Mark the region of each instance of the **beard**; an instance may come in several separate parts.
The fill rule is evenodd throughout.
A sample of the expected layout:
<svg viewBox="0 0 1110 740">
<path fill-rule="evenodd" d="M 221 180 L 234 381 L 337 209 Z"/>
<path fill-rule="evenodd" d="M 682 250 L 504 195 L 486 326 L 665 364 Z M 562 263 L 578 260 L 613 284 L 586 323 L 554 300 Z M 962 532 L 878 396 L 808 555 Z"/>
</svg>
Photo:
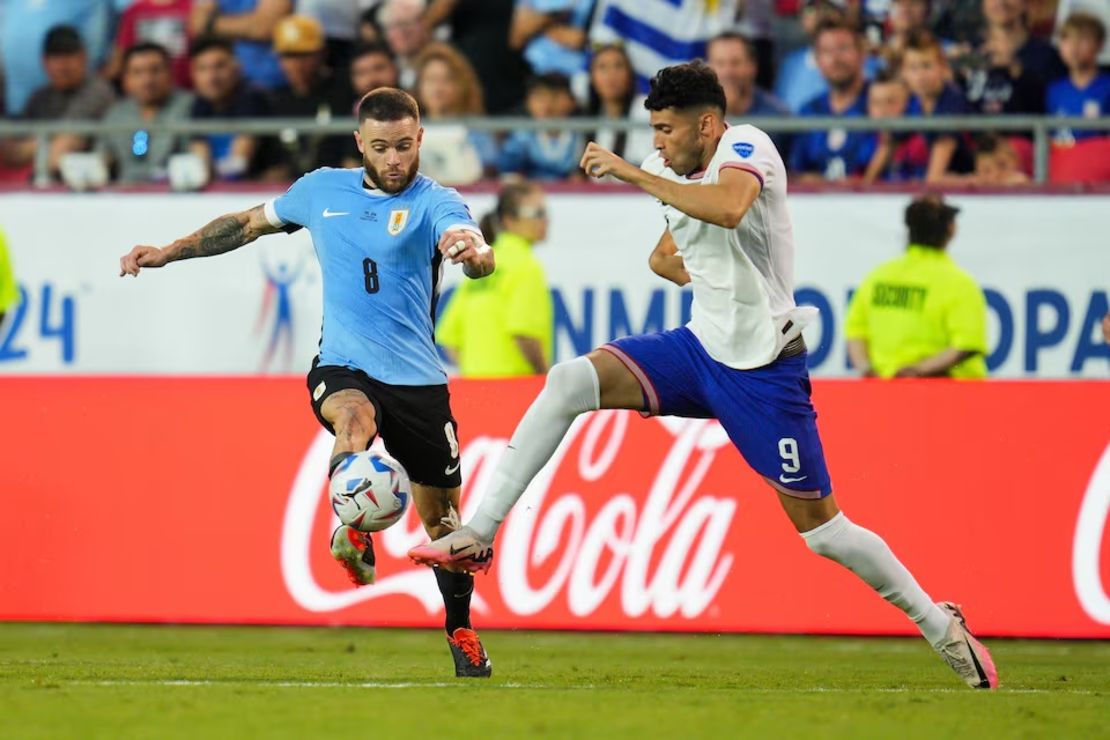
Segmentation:
<svg viewBox="0 0 1110 740">
<path fill-rule="evenodd" d="M 401 182 L 392 184 L 383 177 L 364 154 L 363 159 L 365 173 L 374 187 L 386 193 L 394 194 L 402 191 L 409 186 L 417 174 L 419 167 L 419 155 L 417 154 Z"/>
</svg>

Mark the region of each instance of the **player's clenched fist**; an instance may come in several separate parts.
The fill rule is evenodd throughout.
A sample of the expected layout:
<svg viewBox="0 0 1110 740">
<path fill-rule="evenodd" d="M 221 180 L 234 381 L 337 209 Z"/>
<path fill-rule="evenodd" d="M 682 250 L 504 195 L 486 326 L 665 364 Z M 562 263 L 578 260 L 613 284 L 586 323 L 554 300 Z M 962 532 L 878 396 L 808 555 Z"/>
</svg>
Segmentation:
<svg viewBox="0 0 1110 740">
<path fill-rule="evenodd" d="M 438 250 L 454 264 L 462 263 L 464 272 L 468 277 L 475 278 L 485 277 L 494 271 L 494 256 L 493 251 L 485 242 L 481 235 L 470 229 L 448 229 L 439 240 Z"/>
<path fill-rule="evenodd" d="M 454 264 L 470 261 L 481 252 L 490 249 L 485 244 L 483 239 L 473 231 L 464 229 L 450 229 L 444 233 L 440 240 L 438 250 Z"/>
<path fill-rule="evenodd" d="M 168 261 L 164 251 L 156 247 L 140 245 L 135 247 L 126 255 L 120 258 L 120 276 L 129 275 L 137 276 L 141 267 L 149 267 L 154 268 L 164 266 Z"/>
<path fill-rule="evenodd" d="M 627 181 L 630 170 L 637 169 L 619 156 L 594 142 L 589 142 L 580 161 L 580 167 L 591 177 L 600 178 L 611 174 L 618 179 Z"/>
</svg>

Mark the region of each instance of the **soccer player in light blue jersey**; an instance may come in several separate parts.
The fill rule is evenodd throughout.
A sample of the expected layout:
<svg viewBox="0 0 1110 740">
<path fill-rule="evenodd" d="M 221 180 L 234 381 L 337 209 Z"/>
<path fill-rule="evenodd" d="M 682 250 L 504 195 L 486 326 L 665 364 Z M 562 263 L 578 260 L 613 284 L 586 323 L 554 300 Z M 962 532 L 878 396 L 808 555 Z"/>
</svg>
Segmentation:
<svg viewBox="0 0 1110 740">
<path fill-rule="evenodd" d="M 137 246 L 120 260 L 121 276 L 179 260 L 227 253 L 269 233 L 309 228 L 322 273 L 324 297 L 323 326 L 319 353 L 308 375 L 308 390 L 317 420 L 336 436 L 329 473 L 356 451 L 366 450 L 379 432 L 389 452 L 405 467 L 413 484 L 414 503 L 429 536 L 439 538 L 457 527 L 461 480 L 457 426 L 450 408 L 446 374 L 434 346 L 434 322 L 442 259 L 461 265 L 468 278 L 487 277 L 494 269 L 493 254 L 459 194 L 418 173 L 422 130 L 416 101 L 404 91 L 382 87 L 360 100 L 356 141 L 365 163 L 363 168 L 317 170 L 301 177 L 282 196 L 246 211 L 226 215 L 165 247 Z M 491 664 L 469 620 L 473 575 L 439 567 L 434 572 L 445 603 L 447 636 L 458 676 L 489 677 Z M 332 535 L 331 551 L 357 585 L 373 583 L 376 574 L 370 535 L 342 525 Z"/>
</svg>

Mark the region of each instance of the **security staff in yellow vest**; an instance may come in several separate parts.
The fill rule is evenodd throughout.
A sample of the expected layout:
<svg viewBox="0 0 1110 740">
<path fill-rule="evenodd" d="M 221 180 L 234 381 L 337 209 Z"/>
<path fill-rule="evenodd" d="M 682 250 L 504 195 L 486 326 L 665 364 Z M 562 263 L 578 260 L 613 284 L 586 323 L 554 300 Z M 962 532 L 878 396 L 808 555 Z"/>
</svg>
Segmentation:
<svg viewBox="0 0 1110 740">
<path fill-rule="evenodd" d="M 437 342 L 445 349 L 464 377 L 506 377 L 546 373 L 551 363 L 553 347 L 553 303 L 542 265 L 533 254 L 533 246 L 546 238 L 548 223 L 544 194 L 535 184 L 509 183 L 501 191 L 493 221 L 498 232 L 494 238 L 486 234 L 497 261 L 497 270 L 482 281 L 463 281 L 444 310 L 436 332 Z M 483 219 L 483 230 L 487 228 L 488 219 Z"/>
<path fill-rule="evenodd" d="M 905 222 L 909 230 L 909 246 L 903 255 L 876 268 L 864 280 L 849 304 L 846 330 L 849 357 L 854 368 L 864 376 L 982 378 L 986 376 L 986 300 L 980 287 L 969 274 L 955 264 L 945 250 L 955 234 L 955 219 L 958 209 L 945 203 L 939 196 L 928 195 L 915 199 L 906 209 Z"/>
</svg>

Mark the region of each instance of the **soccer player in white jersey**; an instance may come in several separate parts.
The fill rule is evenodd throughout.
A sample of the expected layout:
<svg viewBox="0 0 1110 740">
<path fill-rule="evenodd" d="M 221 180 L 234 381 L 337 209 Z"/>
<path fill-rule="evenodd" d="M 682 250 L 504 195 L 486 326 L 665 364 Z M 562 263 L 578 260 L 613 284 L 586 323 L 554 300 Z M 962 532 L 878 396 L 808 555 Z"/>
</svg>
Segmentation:
<svg viewBox="0 0 1110 740">
<path fill-rule="evenodd" d="M 795 306 L 793 298 L 793 233 L 786 205 L 787 179 L 782 158 L 767 134 L 751 125 L 730 126 L 723 120 L 726 98 L 712 71 L 699 61 L 665 68 L 654 77 L 647 100 L 657 151 L 638 168 L 591 142 L 580 164 L 593 177 L 611 176 L 637 186 L 660 201 L 667 226 L 648 262 L 655 273 L 679 285 L 693 284 L 694 302 L 690 324 L 675 330 L 615 340 L 584 356 L 552 367 L 543 390 L 521 420 L 474 517 L 465 526 L 408 554 L 415 562 L 485 571 L 491 564 L 493 539 L 510 509 L 555 450 L 577 415 L 596 409 L 631 409 L 653 414 L 718 419 L 746 461 L 773 487 L 785 512 L 811 550 L 850 569 L 893 605 L 903 610 L 958 675 L 972 688 L 996 688 L 997 672 L 987 649 L 969 633 L 959 606 L 946 602 L 934 603 L 879 536 L 848 519 L 838 508 L 826 467 L 811 399 L 802 329 L 816 311 Z"/>
</svg>

